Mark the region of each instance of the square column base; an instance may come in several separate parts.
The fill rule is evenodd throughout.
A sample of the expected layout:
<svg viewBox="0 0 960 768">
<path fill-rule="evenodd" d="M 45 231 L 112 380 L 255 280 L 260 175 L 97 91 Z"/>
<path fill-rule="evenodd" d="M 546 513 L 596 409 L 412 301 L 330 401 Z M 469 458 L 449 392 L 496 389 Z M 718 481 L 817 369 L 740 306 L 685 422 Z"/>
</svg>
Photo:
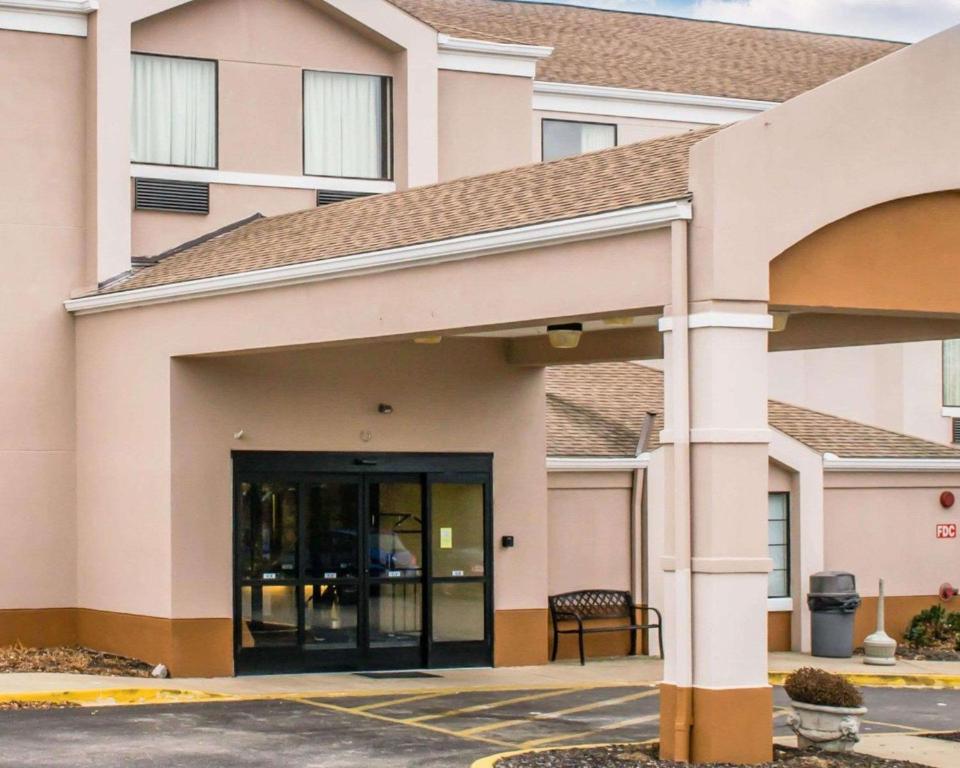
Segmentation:
<svg viewBox="0 0 960 768">
<path fill-rule="evenodd" d="M 722 762 L 746 765 L 763 763 L 772 760 L 773 719 L 773 692 L 771 687 L 715 689 L 682 687 L 663 682 L 660 687 L 660 759 L 699 763 Z M 689 728 L 689 754 L 683 754 L 682 734 L 678 734 L 676 727 L 676 713 L 690 706 L 692 701 L 692 722 Z"/>
</svg>

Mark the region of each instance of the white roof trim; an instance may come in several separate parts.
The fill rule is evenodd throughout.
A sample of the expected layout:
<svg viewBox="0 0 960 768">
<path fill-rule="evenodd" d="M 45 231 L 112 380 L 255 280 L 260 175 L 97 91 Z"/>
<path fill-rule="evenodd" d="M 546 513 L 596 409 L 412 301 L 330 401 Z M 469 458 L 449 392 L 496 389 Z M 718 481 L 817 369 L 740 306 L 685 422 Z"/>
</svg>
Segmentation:
<svg viewBox="0 0 960 768">
<path fill-rule="evenodd" d="M 828 452 L 823 455 L 823 470 L 832 471 L 859 472 L 953 472 L 960 471 L 960 459 L 928 458 L 844 458 Z"/>
<path fill-rule="evenodd" d="M 528 45 L 513 43 L 501 43 L 454 37 L 443 34 L 438 34 L 439 69 L 535 78 L 537 61 L 551 55 L 554 49 L 549 46 Z"/>
<path fill-rule="evenodd" d="M 614 117 L 633 118 L 704 124 L 722 124 L 739 121 L 776 106 L 777 102 L 666 92 L 603 86 L 535 81 L 533 103 L 534 110 Z"/>
<path fill-rule="evenodd" d="M 312 190 L 328 190 L 377 194 L 395 192 L 397 186 L 391 181 L 298 175 L 283 175 L 248 172 L 225 171 L 217 169 L 211 169 L 140 164 L 132 163 L 130 167 L 130 178 L 161 179 L 198 182 L 213 184 Z"/>
<path fill-rule="evenodd" d="M 83 37 L 87 36 L 87 15 L 98 9 L 98 0 L 0 0 L 0 29 Z"/>
<path fill-rule="evenodd" d="M 608 471 L 622 471 L 647 468 L 650 460 L 650 453 L 643 453 L 635 457 L 563 457 L 547 456 L 546 465 L 548 471 L 559 472 L 585 472 Z"/>
<path fill-rule="evenodd" d="M 528 248 L 583 240 L 667 226 L 673 221 L 692 219 L 692 211 L 690 201 L 681 200 L 633 207 L 609 212 L 371 252 L 220 276 L 72 299 L 63 303 L 68 311 L 83 314 L 252 290 L 291 285 L 466 259 Z"/>
</svg>

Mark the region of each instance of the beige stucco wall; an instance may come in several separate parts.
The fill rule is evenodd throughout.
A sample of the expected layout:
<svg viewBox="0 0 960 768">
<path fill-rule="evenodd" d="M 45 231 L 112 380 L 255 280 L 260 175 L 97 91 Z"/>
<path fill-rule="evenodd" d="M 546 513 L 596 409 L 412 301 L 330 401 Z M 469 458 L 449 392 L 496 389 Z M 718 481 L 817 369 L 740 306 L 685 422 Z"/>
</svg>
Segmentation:
<svg viewBox="0 0 960 768">
<path fill-rule="evenodd" d="M 4 493 L 4 534 L 0 539 L 0 608 L 71 606 L 75 598 L 74 452 L 75 448 L 73 320 L 62 309 L 61 301 L 81 278 L 84 252 L 83 161 L 84 154 L 83 39 L 0 30 L 0 274 L 0 462 L 0 485 Z"/>
<path fill-rule="evenodd" d="M 936 523 L 960 521 L 960 510 L 955 506 L 947 511 L 939 505 L 941 491 L 950 490 L 960 496 L 960 479 L 956 474 L 920 473 L 829 473 L 825 475 L 824 507 L 825 529 L 825 566 L 829 569 L 849 570 L 857 575 L 859 593 L 869 596 L 877 595 L 877 578 L 884 577 L 887 594 L 893 596 L 934 595 L 943 581 L 960 582 L 960 539 L 939 540 L 935 539 Z"/>
<path fill-rule="evenodd" d="M 951 420 L 941 414 L 942 391 L 941 342 L 931 341 L 918 343 L 771 353 L 770 358 L 770 393 L 773 398 L 946 444 L 951 438 Z"/>
<path fill-rule="evenodd" d="M 631 472 L 551 472 L 548 477 L 548 586 L 550 594 L 583 589 L 631 589 L 630 517 L 633 499 L 633 476 Z"/>
<path fill-rule="evenodd" d="M 309 69 L 384 75 L 393 77 L 395 126 L 394 167 L 397 178 L 406 178 L 406 144 L 399 138 L 405 130 L 403 57 L 397 46 L 306 3 L 271 0 L 201 0 L 134 23 L 132 30 L 132 51 L 214 59 L 218 61 L 218 169 L 225 171 L 299 176 L 303 173 L 302 140 L 302 70 Z M 239 187 L 212 184 L 209 216 L 134 211 L 132 227 L 133 255 L 152 255 L 257 212 L 269 215 L 314 206 L 316 197 L 311 190 Z"/>
<path fill-rule="evenodd" d="M 532 82 L 531 78 L 441 70 L 439 74 L 439 172 L 441 181 L 467 176 L 473 176 L 532 163 L 540 158 L 531 156 L 528 138 L 531 132 L 532 116 L 531 108 Z"/>
</svg>

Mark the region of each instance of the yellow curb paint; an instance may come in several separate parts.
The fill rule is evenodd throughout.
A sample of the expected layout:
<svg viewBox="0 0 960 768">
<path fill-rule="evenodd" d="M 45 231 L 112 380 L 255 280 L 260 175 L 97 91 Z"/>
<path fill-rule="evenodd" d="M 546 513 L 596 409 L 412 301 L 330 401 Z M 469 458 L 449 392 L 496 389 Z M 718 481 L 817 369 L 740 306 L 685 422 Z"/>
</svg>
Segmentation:
<svg viewBox="0 0 960 768">
<path fill-rule="evenodd" d="M 144 688 L 129 688 L 127 689 L 101 689 L 14 693 L 0 695 L 0 704 L 16 701 L 61 704 L 76 704 L 82 706 L 99 706 L 185 703 L 207 701 L 229 701 L 235 698 L 221 694 L 215 694 L 192 690 Z"/>
<path fill-rule="evenodd" d="M 853 684 L 868 687 L 902 687 L 948 689 L 960 689 L 960 676 L 952 675 L 892 674 L 888 675 L 864 673 L 841 673 L 840 674 Z M 767 675 L 771 685 L 782 685 L 790 672 L 772 672 Z"/>
<path fill-rule="evenodd" d="M 514 750 L 509 752 L 504 752 L 478 759 L 471 764 L 470 768 L 494 768 L 496 762 L 504 758 L 525 754 L 531 754 L 549 751 L 561 751 L 618 746 L 640 746 L 656 742 L 658 738 L 637 742 L 629 742 L 584 744 Z"/>
</svg>

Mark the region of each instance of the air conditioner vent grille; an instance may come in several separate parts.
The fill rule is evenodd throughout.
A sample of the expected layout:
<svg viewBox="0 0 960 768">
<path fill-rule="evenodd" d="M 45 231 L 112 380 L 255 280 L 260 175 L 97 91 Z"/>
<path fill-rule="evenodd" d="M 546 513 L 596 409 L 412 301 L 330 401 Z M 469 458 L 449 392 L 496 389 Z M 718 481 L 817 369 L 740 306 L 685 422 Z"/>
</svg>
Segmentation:
<svg viewBox="0 0 960 768">
<path fill-rule="evenodd" d="M 317 206 L 327 205 L 352 199 L 369 196 L 374 193 L 362 192 L 356 192 L 329 190 L 317 190 Z"/>
<path fill-rule="evenodd" d="M 135 210 L 161 211 L 201 214 L 209 214 L 209 187 L 208 183 L 174 180 L 138 178 L 134 181 Z"/>
</svg>

